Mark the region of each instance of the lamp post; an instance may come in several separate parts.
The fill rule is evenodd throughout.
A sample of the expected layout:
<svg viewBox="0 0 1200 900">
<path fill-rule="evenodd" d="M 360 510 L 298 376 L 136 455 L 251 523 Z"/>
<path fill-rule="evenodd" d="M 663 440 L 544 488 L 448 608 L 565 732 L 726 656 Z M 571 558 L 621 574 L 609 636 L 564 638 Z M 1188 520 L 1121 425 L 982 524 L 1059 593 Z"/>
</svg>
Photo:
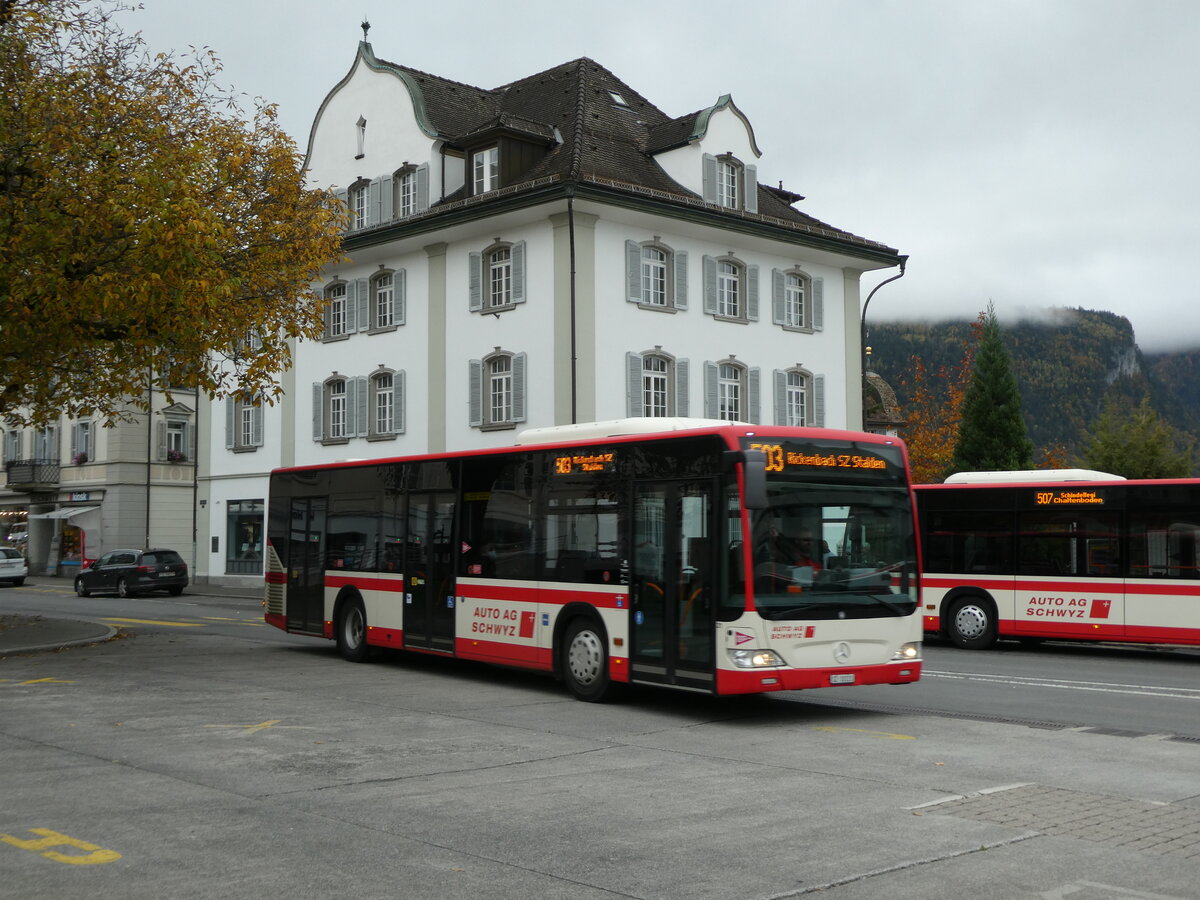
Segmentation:
<svg viewBox="0 0 1200 900">
<path fill-rule="evenodd" d="M 867 339 L 866 316 L 869 305 L 876 292 L 885 285 L 904 277 L 908 256 L 902 254 L 899 258 L 899 273 L 879 283 L 869 294 L 863 306 L 860 322 L 860 351 L 862 359 L 861 374 L 864 384 L 868 365 L 869 349 L 867 345 Z"/>
</svg>

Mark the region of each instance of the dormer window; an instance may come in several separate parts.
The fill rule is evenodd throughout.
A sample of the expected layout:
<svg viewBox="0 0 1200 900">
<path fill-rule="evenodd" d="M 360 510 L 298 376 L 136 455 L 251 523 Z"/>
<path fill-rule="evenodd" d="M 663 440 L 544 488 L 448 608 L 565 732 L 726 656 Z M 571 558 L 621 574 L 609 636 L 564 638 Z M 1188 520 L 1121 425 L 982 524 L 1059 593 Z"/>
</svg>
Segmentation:
<svg viewBox="0 0 1200 900">
<path fill-rule="evenodd" d="M 350 187 L 348 201 L 350 216 L 350 230 L 360 230 L 368 225 L 368 210 L 369 182 L 365 180 L 360 180 Z"/>
<path fill-rule="evenodd" d="M 729 209 L 757 213 L 757 193 L 756 166 L 745 164 L 729 153 L 718 156 L 703 154 L 703 197 L 708 202 Z"/>
<path fill-rule="evenodd" d="M 400 217 L 407 217 L 413 215 L 417 209 L 417 195 L 416 170 L 413 168 L 402 171 L 397 178 L 396 188 L 397 198 L 396 208 Z"/>
<path fill-rule="evenodd" d="M 717 202 L 722 206 L 733 209 L 739 208 L 739 198 L 741 193 L 739 189 L 742 173 L 742 166 L 733 157 L 717 159 Z"/>
<path fill-rule="evenodd" d="M 472 153 L 473 194 L 478 195 L 499 188 L 499 148 L 494 146 Z"/>
</svg>

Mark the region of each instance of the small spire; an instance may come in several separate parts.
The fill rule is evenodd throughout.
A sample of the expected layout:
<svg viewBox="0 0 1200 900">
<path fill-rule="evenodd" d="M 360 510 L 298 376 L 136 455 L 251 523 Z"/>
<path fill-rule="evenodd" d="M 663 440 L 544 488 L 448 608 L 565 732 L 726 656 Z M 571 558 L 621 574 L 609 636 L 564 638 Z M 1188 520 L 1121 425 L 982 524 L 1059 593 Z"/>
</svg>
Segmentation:
<svg viewBox="0 0 1200 900">
<path fill-rule="evenodd" d="M 365 18 L 360 27 L 361 27 L 363 31 L 363 39 L 365 43 L 368 39 L 368 33 L 371 26 L 369 22 Z"/>
</svg>

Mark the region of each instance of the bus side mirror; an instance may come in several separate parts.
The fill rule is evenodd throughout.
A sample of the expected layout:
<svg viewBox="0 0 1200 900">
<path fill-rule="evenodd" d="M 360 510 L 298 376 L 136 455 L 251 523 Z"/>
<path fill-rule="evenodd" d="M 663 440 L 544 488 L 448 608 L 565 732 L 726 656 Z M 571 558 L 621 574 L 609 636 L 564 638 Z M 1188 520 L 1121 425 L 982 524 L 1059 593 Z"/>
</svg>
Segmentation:
<svg viewBox="0 0 1200 900">
<path fill-rule="evenodd" d="M 741 463 L 743 467 L 744 487 L 744 504 L 747 509 L 767 509 L 768 503 L 766 481 L 766 455 L 761 451 L 753 450 L 725 451 L 724 456 L 725 471 L 733 471 L 735 464 Z"/>
</svg>

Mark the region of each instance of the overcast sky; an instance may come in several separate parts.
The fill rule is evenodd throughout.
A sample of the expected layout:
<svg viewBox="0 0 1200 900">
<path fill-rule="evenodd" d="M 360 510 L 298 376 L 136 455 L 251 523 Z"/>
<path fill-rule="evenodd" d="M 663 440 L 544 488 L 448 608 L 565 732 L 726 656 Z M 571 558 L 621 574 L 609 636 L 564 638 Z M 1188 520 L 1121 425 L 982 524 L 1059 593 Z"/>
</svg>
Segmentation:
<svg viewBox="0 0 1200 900">
<path fill-rule="evenodd" d="M 318 105 L 352 65 L 365 18 L 376 56 L 487 89 L 583 56 L 594 58 L 671 117 L 699 110 L 727 92 L 752 122 L 760 149 L 759 179 L 805 195 L 799 208 L 831 224 L 887 244 L 910 256 L 906 277 L 882 288 L 871 302 L 867 319 L 973 317 L 992 300 L 1002 324 L 1032 310 L 1064 305 L 1111 311 L 1129 317 L 1143 350 L 1200 345 L 1200 295 L 1194 262 L 1200 238 L 1200 1 L 1172 0 L 787 0 L 783 2 L 514 0 L 496 7 L 464 0 L 416 3 L 393 0 L 144 0 L 145 9 L 122 17 L 156 51 L 210 46 L 222 58 L 226 84 L 279 105 L 282 124 L 303 149 Z M 864 277 L 863 297 L 893 271 Z"/>
</svg>

